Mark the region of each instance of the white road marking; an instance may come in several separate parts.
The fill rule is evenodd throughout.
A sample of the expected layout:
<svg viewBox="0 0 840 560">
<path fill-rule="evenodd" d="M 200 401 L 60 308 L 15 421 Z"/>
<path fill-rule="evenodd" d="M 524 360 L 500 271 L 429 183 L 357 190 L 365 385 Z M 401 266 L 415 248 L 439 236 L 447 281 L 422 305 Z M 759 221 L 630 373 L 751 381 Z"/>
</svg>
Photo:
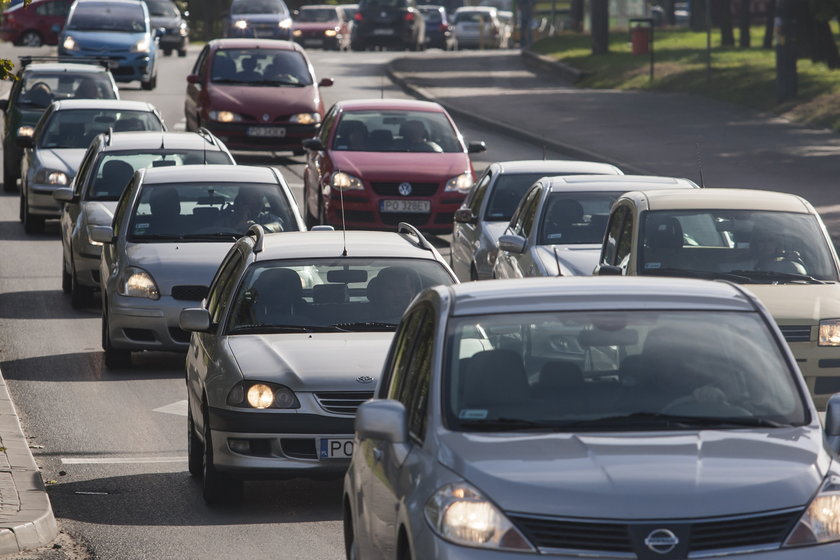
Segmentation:
<svg viewBox="0 0 840 560">
<path fill-rule="evenodd" d="M 182 416 L 187 416 L 187 400 L 185 399 L 152 410 L 155 412 L 177 415 Z"/>
<path fill-rule="evenodd" d="M 186 461 L 186 457 L 91 457 L 61 457 L 61 463 L 66 465 L 81 464 L 134 464 L 157 463 L 173 463 Z"/>
</svg>

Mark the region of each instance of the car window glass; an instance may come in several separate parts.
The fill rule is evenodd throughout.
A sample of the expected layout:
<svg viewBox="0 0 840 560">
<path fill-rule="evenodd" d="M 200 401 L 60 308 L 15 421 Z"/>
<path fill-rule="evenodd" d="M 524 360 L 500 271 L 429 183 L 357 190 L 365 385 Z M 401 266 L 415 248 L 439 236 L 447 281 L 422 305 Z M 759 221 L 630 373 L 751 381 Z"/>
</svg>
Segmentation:
<svg viewBox="0 0 840 560">
<path fill-rule="evenodd" d="M 631 254 L 633 246 L 632 240 L 634 225 L 634 216 L 632 212 L 628 210 L 622 225 L 620 236 L 618 240 L 615 257 L 616 265 L 621 266 L 626 266 L 628 260 Z"/>
<path fill-rule="evenodd" d="M 406 377 L 411 357 L 418 339 L 418 331 L 427 310 L 423 308 L 413 312 L 403 320 L 396 335 L 392 353 L 390 357 L 391 361 L 386 369 L 385 377 L 382 381 L 383 392 L 379 397 L 398 400 L 400 395 L 404 393 L 404 388 L 407 382 Z"/>
<path fill-rule="evenodd" d="M 220 267 L 209 289 L 207 299 L 207 309 L 210 314 L 212 323 L 217 325 L 223 320 L 225 312 L 231 300 L 230 294 L 235 287 L 239 278 L 238 270 L 244 260 L 241 252 L 238 247 L 235 247 Z"/>
<path fill-rule="evenodd" d="M 334 106 L 327 113 L 324 119 L 324 122 L 319 132 L 319 138 L 324 146 L 328 145 L 328 139 L 330 134 L 331 134 L 338 111 Z"/>
<path fill-rule="evenodd" d="M 307 61 L 300 52 L 291 50 L 271 49 L 220 49 L 215 52 L 212 63 L 210 80 L 215 83 L 250 83 L 261 84 L 265 82 L 291 87 L 312 85 L 313 81 Z"/>
<path fill-rule="evenodd" d="M 523 225 L 534 202 L 539 196 L 541 192 L 541 188 L 535 187 L 529 191 L 521 201 L 511 221 L 511 231 L 515 234 L 525 236 L 523 233 Z"/>
<path fill-rule="evenodd" d="M 285 3 L 281 0 L 233 0 L 231 7 L 231 14 L 288 14 L 289 11 Z"/>
<path fill-rule="evenodd" d="M 296 22 L 325 22 L 338 21 L 339 18 L 337 10 L 328 8 L 302 8 L 295 19 Z"/>
<path fill-rule="evenodd" d="M 495 177 L 491 169 L 487 169 L 478 180 L 475 185 L 470 191 L 465 202 L 465 203 L 471 210 L 474 216 L 478 217 L 482 203 L 487 192 L 488 187 Z"/>
<path fill-rule="evenodd" d="M 43 72 L 28 72 L 24 73 L 19 103 L 40 107 L 46 107 L 54 101 L 73 98 L 84 98 L 117 99 L 117 93 L 106 72 L 91 72 L 74 74 L 70 72 L 47 73 Z"/>
<path fill-rule="evenodd" d="M 65 26 L 67 30 L 84 31 L 101 31 L 110 32 L 141 33 L 147 31 L 146 16 L 141 4 L 121 3 L 93 2 L 82 4 L 77 4 L 73 13 Z"/>
<path fill-rule="evenodd" d="M 205 46 L 202 50 L 197 58 L 193 68 L 192 73 L 203 77 L 205 73 L 205 62 L 208 55 L 209 47 Z"/>
<path fill-rule="evenodd" d="M 629 211 L 627 206 L 623 205 L 618 207 L 612 214 L 609 220 L 602 252 L 601 262 L 611 265 L 615 265 L 618 240 L 622 230 L 624 219 Z"/>
<path fill-rule="evenodd" d="M 549 194 L 545 202 L 545 206 L 540 218 L 541 224 L 539 244 L 602 244 L 607 220 L 611 206 L 620 194 L 604 192 L 588 193 L 570 193 L 557 192 Z"/>
<path fill-rule="evenodd" d="M 82 149 L 87 147 L 95 136 L 112 128 L 116 130 L 130 125 L 129 130 L 148 131 L 163 131 L 163 126 L 158 116 L 154 112 L 117 109 L 72 109 L 74 110 L 54 111 L 44 128 L 37 133 L 37 147 L 42 148 L 71 148 Z"/>
<path fill-rule="evenodd" d="M 117 207 L 114 213 L 113 226 L 115 237 L 121 237 L 126 227 L 126 216 L 129 212 L 131 201 L 129 194 L 135 192 L 136 186 L 139 179 L 136 175 L 130 182 L 119 199 Z"/>
<path fill-rule="evenodd" d="M 534 226 L 535 219 L 542 195 L 542 189 L 534 189 L 534 190 L 523 210 L 520 234 L 524 237 L 529 237 Z"/>
<path fill-rule="evenodd" d="M 417 342 L 410 358 L 404 384 L 398 398 L 405 406 L 407 413 L 408 433 L 420 442 L 424 440 L 425 433 L 427 405 L 432 375 L 432 362 L 434 345 L 434 314 L 430 308 L 421 318 L 417 336 Z"/>
<path fill-rule="evenodd" d="M 359 5 L 359 9 L 362 10 L 372 8 L 374 9 L 379 8 L 405 8 L 407 5 L 407 0 L 360 0 Z"/>
<path fill-rule="evenodd" d="M 306 327 L 326 332 L 393 331 L 405 310 L 417 293 L 430 286 L 452 284 L 453 280 L 444 266 L 432 259 L 417 259 L 345 257 L 341 258 L 268 261 L 252 268 L 237 295 L 237 305 L 228 329 L 231 334 L 251 334 L 257 332 L 269 332 L 286 327 Z"/>
<path fill-rule="evenodd" d="M 494 184 L 488 200 L 486 211 L 483 219 L 487 221 L 510 221 L 520 201 L 527 190 L 545 174 L 541 173 L 505 173 L 499 175 Z"/>
<path fill-rule="evenodd" d="M 89 148 L 83 158 L 78 171 L 74 180 L 74 192 L 76 196 L 81 194 L 83 186 L 88 178 L 99 151 L 98 146 L 94 142 Z M 126 182 L 131 178 L 127 177 Z M 118 200 L 117 196 L 114 200 Z"/>
<path fill-rule="evenodd" d="M 35 11 L 38 15 L 47 16 L 59 16 L 57 17 L 65 16 L 69 13 L 70 3 L 63 1 L 49 2 L 45 2 L 35 5 Z"/>
<path fill-rule="evenodd" d="M 462 151 L 463 147 L 451 122 L 444 113 L 423 111 L 401 111 L 360 110 L 343 112 L 331 148 L 338 151 L 386 152 L 436 152 L 453 153 Z"/>
<path fill-rule="evenodd" d="M 144 0 L 147 5 L 150 17 L 163 17 L 176 18 L 181 16 L 176 6 L 171 2 L 167 0 Z"/>
<path fill-rule="evenodd" d="M 214 150 L 207 151 L 199 149 L 188 150 L 168 149 L 161 150 L 137 151 L 117 151 L 105 153 L 99 160 L 93 176 L 84 178 L 90 182 L 91 188 L 87 189 L 84 198 L 88 200 L 112 201 L 118 199 L 128 181 L 137 169 L 188 165 L 195 164 L 229 164 L 233 163 L 227 153 Z"/>
</svg>

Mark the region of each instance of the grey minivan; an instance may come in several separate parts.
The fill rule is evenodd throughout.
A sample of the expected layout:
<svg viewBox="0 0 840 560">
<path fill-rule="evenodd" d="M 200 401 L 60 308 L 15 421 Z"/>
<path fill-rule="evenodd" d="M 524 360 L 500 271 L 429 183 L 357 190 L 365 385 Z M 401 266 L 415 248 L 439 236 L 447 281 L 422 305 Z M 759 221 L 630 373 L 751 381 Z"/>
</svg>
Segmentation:
<svg viewBox="0 0 840 560">
<path fill-rule="evenodd" d="M 686 278 L 582 278 L 501 280 L 432 288 L 420 294 L 406 311 L 395 336 L 374 399 L 361 405 L 357 411 L 355 451 L 344 484 L 344 529 L 347 558 L 524 559 L 544 554 L 556 558 L 678 559 L 741 556 L 750 560 L 835 558 L 840 554 L 840 468 L 836 463 L 840 426 L 840 395 L 830 401 L 823 429 L 793 357 L 773 319 L 749 290 L 733 284 Z"/>
</svg>

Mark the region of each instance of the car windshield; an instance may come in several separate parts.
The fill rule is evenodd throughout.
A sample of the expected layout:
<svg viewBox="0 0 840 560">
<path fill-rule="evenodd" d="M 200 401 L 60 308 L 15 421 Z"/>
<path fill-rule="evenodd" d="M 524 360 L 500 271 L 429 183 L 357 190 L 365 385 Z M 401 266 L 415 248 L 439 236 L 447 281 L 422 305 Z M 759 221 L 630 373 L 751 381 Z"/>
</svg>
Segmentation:
<svg viewBox="0 0 840 560">
<path fill-rule="evenodd" d="M 557 192 L 549 195 L 545 202 L 545 208 L 542 215 L 539 233 L 539 245 L 553 244 L 601 244 L 612 204 L 622 192 L 601 192 L 575 193 Z"/>
<path fill-rule="evenodd" d="M 77 4 L 76 8 L 66 26 L 66 30 L 79 31 L 102 31 L 136 33 L 141 33 L 147 30 L 144 12 L 140 4 L 99 2 L 91 3 Z"/>
<path fill-rule="evenodd" d="M 762 316 L 753 312 L 668 310 L 586 311 L 514 313 L 459 317 L 451 321 L 447 334 L 443 396 L 447 425 L 455 430 L 487 430 L 626 431 L 676 429 L 718 429 L 801 425 L 809 421 L 802 394 L 795 380 L 800 375 L 785 358 Z"/>
<path fill-rule="evenodd" d="M 336 10 L 327 8 L 313 8 L 311 9 L 301 9 L 295 20 L 298 22 L 329 22 L 338 20 L 338 16 Z"/>
<path fill-rule="evenodd" d="M 53 101 L 72 98 L 86 98 L 117 99 L 117 94 L 114 87 L 106 72 L 88 72 L 84 73 L 60 72 L 50 73 L 39 71 L 37 72 L 25 72 L 22 79 L 23 83 L 18 98 L 18 103 L 34 107 L 48 107 Z"/>
<path fill-rule="evenodd" d="M 724 277 L 737 282 L 752 283 L 806 283 L 837 282 L 838 273 L 828 241 L 816 216 L 808 213 L 741 210 L 692 210 L 688 211 L 660 211 L 643 213 L 641 227 L 643 246 L 638 257 L 638 274 L 651 275 L 686 276 L 708 278 Z"/>
<path fill-rule="evenodd" d="M 112 129 L 162 131 L 162 123 L 154 113 L 146 111 L 115 109 L 74 109 L 54 111 L 48 121 L 38 133 L 39 137 L 38 147 L 43 149 L 68 148 L 85 149 L 96 135 Z"/>
<path fill-rule="evenodd" d="M 359 5 L 359 9 L 363 10 L 367 8 L 381 8 L 385 7 L 396 8 L 406 8 L 406 0 L 360 0 Z"/>
<path fill-rule="evenodd" d="M 231 6 L 231 14 L 288 14 L 289 11 L 285 3 L 281 0 L 234 0 Z"/>
<path fill-rule="evenodd" d="M 415 295 L 425 288 L 442 284 L 452 284 L 453 280 L 443 265 L 430 259 L 382 258 L 345 258 L 286 260 L 258 262 L 248 270 L 235 297 L 227 330 L 231 334 L 247 334 L 271 332 L 326 331 L 342 332 L 381 331 L 394 331 L 402 314 Z"/>
<path fill-rule="evenodd" d="M 95 169 L 81 195 L 81 200 L 98 201 L 114 201 L 118 200 L 125 187 L 137 169 L 170 166 L 177 166 L 195 164 L 230 164 L 234 163 L 225 152 L 194 149 L 190 150 L 176 149 L 161 149 L 144 151 L 119 151 L 104 153 L 99 159 Z"/>
<path fill-rule="evenodd" d="M 484 11 L 462 11 L 456 13 L 454 22 L 455 24 L 464 23 L 474 23 L 478 24 L 480 23 L 489 22 L 492 18 L 491 13 Z"/>
<path fill-rule="evenodd" d="M 489 221 L 509 222 L 520 201 L 527 190 L 538 180 L 548 174 L 544 173 L 505 173 L 497 176 L 492 188 L 483 219 Z"/>
<path fill-rule="evenodd" d="M 211 74 L 211 81 L 215 83 L 247 84 L 254 85 L 299 87 L 312 85 L 313 81 L 307 61 L 298 51 L 262 48 L 264 49 L 223 49 L 217 50 L 213 59 Z"/>
<path fill-rule="evenodd" d="M 128 240 L 135 242 L 159 242 L 186 241 L 203 242 L 233 240 L 245 234 L 251 225 L 260 224 L 269 232 L 299 230 L 289 202 L 280 186 L 274 183 L 182 182 L 172 184 L 164 183 L 143 185 L 138 201 L 132 211 L 128 231 Z"/>
<path fill-rule="evenodd" d="M 179 12 L 176 6 L 171 2 L 167 0 L 145 0 L 151 17 L 179 17 Z"/>
<path fill-rule="evenodd" d="M 452 153 L 464 151 L 458 135 L 444 112 L 384 110 L 365 110 L 363 111 L 345 111 L 341 118 L 331 148 L 338 151 L 386 152 L 431 152 Z"/>
</svg>

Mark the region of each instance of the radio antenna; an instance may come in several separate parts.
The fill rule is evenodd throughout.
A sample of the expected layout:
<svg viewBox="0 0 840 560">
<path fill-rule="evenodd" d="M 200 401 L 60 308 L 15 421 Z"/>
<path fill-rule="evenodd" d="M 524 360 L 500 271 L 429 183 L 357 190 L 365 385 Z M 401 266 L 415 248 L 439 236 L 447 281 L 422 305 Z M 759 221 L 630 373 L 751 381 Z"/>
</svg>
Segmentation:
<svg viewBox="0 0 840 560">
<path fill-rule="evenodd" d="M 554 254 L 556 263 L 558 268 L 558 276 L 562 276 L 562 270 L 556 246 L 553 249 Z"/>
<path fill-rule="evenodd" d="M 702 142 L 697 142 L 696 146 L 697 150 L 697 161 L 699 176 L 700 183 L 700 187 L 703 188 L 704 184 L 702 168 L 702 154 L 701 152 Z"/>
<path fill-rule="evenodd" d="M 345 213 L 343 197 L 343 188 L 339 189 L 341 213 L 342 225 L 343 245 L 343 249 L 342 256 L 345 257 L 347 256 L 346 235 L 346 228 Z"/>
<path fill-rule="evenodd" d="M 547 158 L 546 148 L 545 139 L 543 139 L 542 148 L 542 158 L 544 162 Z"/>
</svg>

